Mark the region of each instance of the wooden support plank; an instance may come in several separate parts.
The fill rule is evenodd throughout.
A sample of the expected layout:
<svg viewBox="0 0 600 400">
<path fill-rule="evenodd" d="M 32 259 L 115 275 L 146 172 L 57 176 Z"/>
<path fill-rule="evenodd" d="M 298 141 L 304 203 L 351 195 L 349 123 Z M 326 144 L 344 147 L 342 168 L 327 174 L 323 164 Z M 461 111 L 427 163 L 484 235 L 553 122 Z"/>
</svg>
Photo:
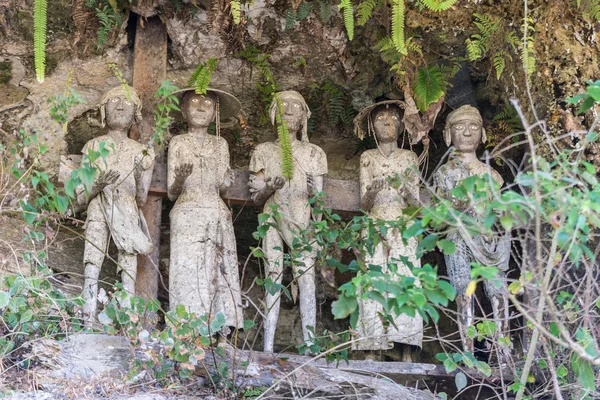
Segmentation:
<svg viewBox="0 0 600 400">
<path fill-rule="evenodd" d="M 355 213 L 360 212 L 360 206 L 359 183 L 355 181 L 340 180 L 334 179 L 324 178 L 324 191 L 327 195 L 324 206 L 338 212 Z M 252 201 L 247 185 L 249 177 L 249 171 L 245 170 L 234 170 L 235 178 L 234 184 L 229 189 L 223 196 L 224 200 L 230 204 L 243 205 L 255 207 L 259 206 Z M 152 196 L 163 197 L 167 197 L 167 173 L 165 164 L 161 163 L 157 163 L 154 172 L 152 183 L 149 192 Z M 71 169 L 78 168 L 82 156 L 72 155 L 61 157 L 61 165 L 59 175 L 62 179 L 69 178 Z"/>
<path fill-rule="evenodd" d="M 143 104 L 142 114 L 143 120 L 138 126 L 137 137 L 132 137 L 143 143 L 149 143 L 153 134 L 153 111 L 156 106 L 155 92 L 166 78 L 167 62 L 167 35 L 166 28 L 159 17 L 144 18 L 140 16 L 137 20 L 133 61 L 133 85 L 141 99 Z M 158 295 L 159 269 L 160 233 L 162 210 L 162 197 L 150 193 L 142 210 L 146 220 L 154 248 L 150 254 L 138 256 L 138 264 L 136 282 L 136 294 L 144 298 L 155 299 Z M 160 167 L 158 162 L 153 174 L 161 174 Z M 157 161 L 161 161 L 165 156 L 157 153 Z"/>
</svg>

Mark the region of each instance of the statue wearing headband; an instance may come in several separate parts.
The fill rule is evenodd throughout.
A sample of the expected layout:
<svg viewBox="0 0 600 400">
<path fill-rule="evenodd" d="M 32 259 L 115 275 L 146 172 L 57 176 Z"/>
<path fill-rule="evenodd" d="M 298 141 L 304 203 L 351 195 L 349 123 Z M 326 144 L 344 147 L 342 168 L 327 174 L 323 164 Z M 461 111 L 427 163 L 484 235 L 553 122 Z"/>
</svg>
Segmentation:
<svg viewBox="0 0 600 400">
<path fill-rule="evenodd" d="M 403 116 L 404 102 L 393 100 L 378 103 L 363 109 L 354 120 L 356 135 L 364 137 L 365 124 L 368 134 L 374 136 L 378 148 L 362 152 L 360 163 L 360 183 L 361 207 L 368 212 L 369 217 L 382 223 L 403 219 L 402 210 L 409 205 L 417 205 L 419 197 L 419 184 L 418 157 L 413 151 L 403 149 L 398 146 L 399 135 L 404 132 Z M 393 323 L 384 324 L 379 314 L 383 312 L 383 306 L 374 300 L 359 297 L 359 315 L 356 327 L 356 331 L 360 339 L 353 344 L 354 350 L 366 350 L 373 351 L 391 349 L 396 342 L 402 344 L 402 361 L 411 361 L 411 346 L 421 347 L 423 332 L 422 318 L 418 315 L 411 317 L 405 314 L 401 314 L 393 318 Z M 406 257 L 413 267 L 420 267 L 420 261 L 416 256 L 417 242 L 415 238 L 403 240 L 401 231 L 397 228 L 388 228 L 373 252 L 364 256 L 367 267 L 375 266 L 393 279 L 398 279 L 401 275 L 412 276 L 411 270 L 400 259 Z M 394 273 L 388 268 L 388 264 L 395 264 L 397 268 Z M 398 185 L 393 182 L 399 180 Z"/>
<path fill-rule="evenodd" d="M 278 206 L 279 217 L 269 222 L 277 224 L 277 228 L 270 227 L 263 241 L 263 249 L 266 260 L 266 275 L 276 283 L 281 283 L 283 274 L 284 244 L 292 248 L 300 233 L 309 227 L 312 211 L 309 200 L 315 193 L 322 191 L 323 185 L 323 177 L 327 172 L 327 163 L 326 156 L 322 149 L 308 141 L 307 130 L 307 122 L 310 116 L 310 111 L 302 96 L 297 91 L 285 91 L 277 93 L 270 107 L 271 124 L 275 125 L 280 104 L 282 108 L 281 118 L 287 125 L 291 144 L 293 160 L 293 179 L 283 178 L 282 155 L 279 141 L 263 143 L 257 146 L 252 155 L 249 168 L 251 173 L 249 184 L 249 189 L 255 202 L 261 204 L 265 201 L 264 212 L 271 213 L 273 204 Z M 317 248 L 313 243 L 311 251 L 303 250 L 300 257 L 292 261 L 292 267 L 298 282 L 300 309 L 304 341 L 310 341 L 310 332 L 308 326 L 315 328 L 316 320 L 315 265 Z M 265 302 L 264 339 L 264 351 L 272 352 L 280 305 L 280 293 L 267 293 Z M 301 133 L 301 141 L 296 137 Z"/>
<path fill-rule="evenodd" d="M 84 305 L 84 316 L 87 326 L 91 326 L 95 320 L 99 273 L 111 238 L 118 249 L 118 266 L 122 273 L 122 282 L 124 290 L 131 294 L 135 294 L 135 281 L 137 270 L 137 254 L 148 254 L 152 249 L 152 244 L 141 209 L 146 199 L 151 180 L 155 156 L 153 149 L 127 137 L 132 124 L 141 120 L 141 101 L 133 88 L 121 85 L 108 91 L 101 100 L 102 126 L 108 125 L 108 133 L 87 142 L 82 151 L 85 157 L 90 150 L 97 151 L 108 148 L 109 152 L 105 160 L 100 156 L 95 163 L 98 173 L 90 191 L 86 191 L 83 187 L 78 188 L 78 203 L 83 206 L 87 205 L 87 217 L 85 225 L 85 246 L 84 250 L 85 278 L 83 291 Z"/>
<path fill-rule="evenodd" d="M 509 233 L 488 235 L 475 235 L 457 227 L 448 233 L 447 238 L 456 244 L 456 251 L 452 254 L 444 256 L 449 278 L 456 290 L 456 299 L 459 318 L 459 330 L 465 351 L 473 352 L 473 341 L 466 333 L 468 328 L 473 325 L 473 298 L 465 294 L 471 278 L 471 263 L 477 262 L 485 266 L 497 266 L 500 272 L 494 282 L 488 280 L 484 282 L 485 291 L 492 304 L 494 320 L 502 337 L 508 320 L 508 300 L 506 296 L 505 276 L 510 256 L 510 240 Z M 440 167 L 433 175 L 434 185 L 439 196 L 453 200 L 455 208 L 474 217 L 476 216 L 470 205 L 453 198 L 450 193 L 463 179 L 476 175 L 481 177 L 489 176 L 495 185 L 501 186 L 504 182 L 500 175 L 487 164 L 477 160 L 476 149 L 480 143 L 485 143 L 486 139 L 482 118 L 478 110 L 472 106 L 464 105 L 448 115 L 444 131 L 444 139 L 448 147 L 455 146 L 448 162 Z"/>
<path fill-rule="evenodd" d="M 227 327 L 243 327 L 243 315 L 236 246 L 231 211 L 219 196 L 233 184 L 233 175 L 230 168 L 228 143 L 220 134 L 220 122 L 238 115 L 241 107 L 239 101 L 229 93 L 209 88 L 204 95 L 196 94 L 194 88 L 182 90 L 181 111 L 188 125 L 188 132 L 174 137 L 169 144 L 168 159 L 168 198 L 176 202 L 170 213 L 170 254 L 169 277 L 170 307 L 174 311 L 177 305 L 182 305 L 199 316 L 208 315 L 210 321 L 217 312 L 224 312 Z M 216 135 L 209 135 L 208 129 L 213 120 L 216 124 Z"/>
</svg>

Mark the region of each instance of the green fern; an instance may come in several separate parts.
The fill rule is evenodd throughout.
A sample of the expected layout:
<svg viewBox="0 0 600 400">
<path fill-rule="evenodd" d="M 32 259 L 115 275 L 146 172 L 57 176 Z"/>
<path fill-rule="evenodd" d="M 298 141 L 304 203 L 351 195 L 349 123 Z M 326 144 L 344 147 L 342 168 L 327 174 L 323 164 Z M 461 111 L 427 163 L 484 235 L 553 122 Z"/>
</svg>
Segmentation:
<svg viewBox="0 0 600 400">
<path fill-rule="evenodd" d="M 442 65 L 435 65 L 430 67 L 425 66 L 419 69 L 413 87 L 416 103 L 420 111 L 425 112 L 430 104 L 439 100 L 445 93 L 447 89 L 453 68 Z"/>
<path fill-rule="evenodd" d="M 321 88 L 326 92 L 327 106 L 326 104 L 327 111 L 331 124 L 334 126 L 339 122 L 344 111 L 345 104 L 344 99 L 344 95 L 343 91 L 333 84 L 328 82 Z"/>
<path fill-rule="evenodd" d="M 359 26 L 364 26 L 371 17 L 375 9 L 381 7 L 381 1 L 377 0 L 365 0 L 357 6 L 357 20 L 356 24 Z"/>
<path fill-rule="evenodd" d="M 354 24 L 353 5 L 351 0 L 341 0 L 340 4 L 338 5 L 338 9 L 343 11 L 344 24 L 346 29 L 349 40 L 353 40 L 354 32 Z"/>
<path fill-rule="evenodd" d="M 294 168 L 293 167 L 293 159 L 291 143 L 289 135 L 289 130 L 285 121 L 282 117 L 284 110 L 282 102 L 278 95 L 275 95 L 274 98 L 277 102 L 278 111 L 276 115 L 276 128 L 280 143 L 280 147 L 282 158 L 282 175 L 291 180 L 293 177 Z"/>
<path fill-rule="evenodd" d="M 213 73 L 216 68 L 217 62 L 217 58 L 210 58 L 205 62 L 198 65 L 188 82 L 188 86 L 193 86 L 196 93 L 201 95 L 205 94 L 207 90 Z"/>
<path fill-rule="evenodd" d="M 47 14 L 47 0 L 34 0 L 34 60 L 36 76 L 39 83 L 44 82 L 45 72 L 46 40 Z"/>
<path fill-rule="evenodd" d="M 524 33 L 526 29 L 528 33 L 527 38 L 527 42 L 525 45 L 522 40 L 518 43 L 521 51 L 520 55 L 524 70 L 526 74 L 527 79 L 530 79 L 531 75 L 535 72 L 535 65 L 536 61 L 535 56 L 534 40 L 533 35 L 535 32 L 532 19 L 529 19 L 523 24 L 522 29 Z"/>
<path fill-rule="evenodd" d="M 302 3 L 296 11 L 292 8 L 289 9 L 286 15 L 286 25 L 284 31 L 291 29 L 296 23 L 307 18 L 309 14 L 312 10 L 312 3 Z"/>
<path fill-rule="evenodd" d="M 240 24 L 241 22 L 241 4 L 240 0 L 231 0 L 230 5 L 230 9 L 233 20 L 236 25 Z"/>
<path fill-rule="evenodd" d="M 118 0 L 107 0 L 108 3 L 116 14 L 120 13 L 119 12 L 117 1 Z"/>
<path fill-rule="evenodd" d="M 405 40 L 404 32 L 405 8 L 404 0 L 392 0 L 392 40 L 395 48 L 399 53 L 403 55 L 407 55 L 408 51 L 406 47 Z"/>
<path fill-rule="evenodd" d="M 468 57 L 470 62 L 476 61 L 485 57 L 486 53 L 490 50 L 490 44 L 492 37 L 498 30 L 500 21 L 494 20 L 485 14 L 475 13 L 473 15 L 475 19 L 474 23 L 480 33 L 471 35 L 471 37 L 466 40 Z"/>
<path fill-rule="evenodd" d="M 423 4 L 428 8 L 433 11 L 438 12 L 447 10 L 455 4 L 458 0 L 421 0 L 422 4 Z"/>
<path fill-rule="evenodd" d="M 576 6 L 582 10 L 583 15 L 592 19 L 596 21 L 600 21 L 600 0 L 588 0 L 583 3 L 579 0 L 576 1 Z"/>
<path fill-rule="evenodd" d="M 287 13 L 286 16 L 286 22 L 285 26 L 284 31 L 286 31 L 292 28 L 296 23 L 297 22 L 296 13 L 293 9 L 294 8 L 290 8 Z"/>
<path fill-rule="evenodd" d="M 322 23 L 324 24 L 328 24 L 331 19 L 332 15 L 332 9 L 328 1 L 322 1 L 320 2 L 319 3 L 319 17 Z"/>
<path fill-rule="evenodd" d="M 109 35 L 113 30 L 121 25 L 122 21 L 122 15 L 116 12 L 110 5 L 106 4 L 101 8 L 95 8 L 97 18 L 99 19 L 100 25 L 97 32 L 97 46 L 99 50 L 102 46 L 108 42 Z"/>
<path fill-rule="evenodd" d="M 499 80 L 505 68 L 505 52 L 503 51 L 499 51 L 497 52 L 496 52 L 493 58 L 493 63 L 497 78 Z"/>
</svg>

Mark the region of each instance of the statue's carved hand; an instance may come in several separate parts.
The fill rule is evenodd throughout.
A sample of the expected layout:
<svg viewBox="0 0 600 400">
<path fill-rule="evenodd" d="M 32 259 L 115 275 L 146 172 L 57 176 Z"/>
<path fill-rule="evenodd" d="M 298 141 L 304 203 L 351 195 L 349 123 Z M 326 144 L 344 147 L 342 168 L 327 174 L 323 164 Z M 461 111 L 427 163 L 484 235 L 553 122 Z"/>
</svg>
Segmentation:
<svg viewBox="0 0 600 400">
<path fill-rule="evenodd" d="M 277 176 L 277 177 L 267 179 L 266 184 L 267 188 L 274 191 L 277 190 L 281 189 L 285 184 L 285 178 L 281 176 Z"/>
<path fill-rule="evenodd" d="M 192 174 L 193 168 L 193 164 L 189 163 L 185 163 L 180 165 L 175 168 L 175 172 L 176 180 L 182 182 L 184 182 L 187 177 Z"/>
<path fill-rule="evenodd" d="M 222 185 L 223 188 L 228 188 L 232 186 L 235 180 L 235 175 L 233 170 L 228 170 L 228 171 L 225 175 Z"/>
<path fill-rule="evenodd" d="M 367 191 L 374 193 L 378 193 L 386 187 L 387 183 L 385 179 L 386 178 L 375 178 L 367 188 Z"/>
<path fill-rule="evenodd" d="M 265 181 L 256 176 L 251 174 L 248 182 L 249 192 L 253 194 L 263 190 L 264 189 L 266 185 Z"/>
<path fill-rule="evenodd" d="M 314 194 L 318 189 L 316 186 L 316 184 L 314 176 L 311 174 L 307 174 L 307 185 L 309 193 L 310 194 Z"/>
<path fill-rule="evenodd" d="M 118 171 L 110 170 L 105 173 L 100 175 L 97 180 L 95 184 L 97 190 L 100 191 L 104 189 L 106 187 L 113 184 L 117 181 L 120 176 L 120 174 Z"/>
</svg>

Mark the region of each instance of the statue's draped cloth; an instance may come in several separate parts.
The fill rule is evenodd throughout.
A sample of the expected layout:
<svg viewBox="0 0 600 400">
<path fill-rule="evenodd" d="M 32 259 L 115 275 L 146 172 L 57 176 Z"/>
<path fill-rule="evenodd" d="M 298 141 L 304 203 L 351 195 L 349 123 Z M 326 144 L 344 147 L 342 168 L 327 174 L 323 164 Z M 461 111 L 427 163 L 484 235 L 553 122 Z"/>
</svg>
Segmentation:
<svg viewBox="0 0 600 400">
<path fill-rule="evenodd" d="M 193 171 L 186 180 L 183 190 L 170 214 L 171 239 L 170 244 L 170 306 L 173 311 L 178 304 L 185 304 L 191 312 L 196 312 L 199 317 L 205 314 L 212 316 L 219 312 L 225 313 L 227 326 L 243 327 L 243 315 L 235 239 L 231 213 L 219 194 L 219 188 L 229 170 L 229 153 L 227 142 L 221 137 L 206 135 L 202 144 L 191 134 L 183 134 L 173 138 L 170 144 L 169 155 L 169 188 L 174 178 L 174 172 L 178 166 L 189 163 L 193 165 Z"/>
</svg>

